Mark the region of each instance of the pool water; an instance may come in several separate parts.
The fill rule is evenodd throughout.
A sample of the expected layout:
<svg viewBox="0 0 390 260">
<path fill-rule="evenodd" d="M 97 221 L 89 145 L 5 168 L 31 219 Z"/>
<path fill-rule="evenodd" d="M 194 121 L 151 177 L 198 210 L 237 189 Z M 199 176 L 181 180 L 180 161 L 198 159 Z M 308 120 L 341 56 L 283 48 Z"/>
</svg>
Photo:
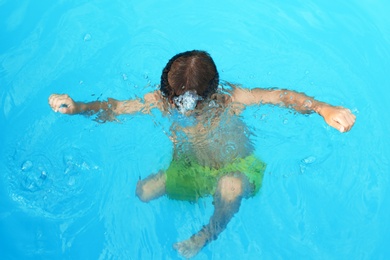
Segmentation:
<svg viewBox="0 0 390 260">
<path fill-rule="evenodd" d="M 204 248 L 194 259 L 388 259 L 390 235 L 390 139 L 388 133 L 390 127 L 388 90 L 390 62 L 390 4 L 386 1 L 353 0 L 348 2 L 310 1 L 183 1 L 179 2 L 133 1 L 19 1 L 1 0 L 0 5 L 0 121 L 2 132 L 0 136 L 0 259 L 180 259 L 172 247 L 173 243 L 187 238 L 207 222 L 213 211 L 212 198 L 205 198 L 194 204 L 162 198 L 148 203 L 141 203 L 135 196 L 135 187 L 138 180 L 167 167 L 172 157 L 172 145 L 168 137 L 170 121 L 155 110 L 151 115 L 121 116 L 117 122 L 103 124 L 83 116 L 68 116 L 54 113 L 46 102 L 51 93 L 67 93 L 78 101 L 104 100 L 108 97 L 123 99 L 140 97 L 158 87 L 161 71 L 170 57 L 179 52 L 195 49 L 207 50 L 215 60 L 222 80 L 241 84 L 245 87 L 281 87 L 303 92 L 320 100 L 349 108 L 357 117 L 356 124 L 350 132 L 342 134 L 331 128 L 317 114 L 302 115 L 286 109 L 268 106 L 249 107 L 242 118 L 252 131 L 257 155 L 267 163 L 262 189 L 258 195 L 243 202 L 239 211 L 219 238 Z"/>
</svg>

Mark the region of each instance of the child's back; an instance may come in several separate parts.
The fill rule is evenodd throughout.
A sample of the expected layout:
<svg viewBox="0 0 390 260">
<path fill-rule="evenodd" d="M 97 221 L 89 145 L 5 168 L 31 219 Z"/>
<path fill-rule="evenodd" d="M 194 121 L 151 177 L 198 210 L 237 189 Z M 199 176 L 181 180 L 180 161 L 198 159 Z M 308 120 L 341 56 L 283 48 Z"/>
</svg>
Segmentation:
<svg viewBox="0 0 390 260">
<path fill-rule="evenodd" d="M 192 157 L 200 165 L 213 168 L 220 168 L 238 158 L 245 158 L 254 152 L 249 137 L 250 133 L 247 127 L 237 115 L 230 113 L 228 106 L 223 109 L 213 107 L 203 108 L 201 113 L 197 116 L 190 116 L 190 120 L 196 121 L 192 126 L 182 127 L 174 123 L 173 131 L 176 137 L 174 153 L 174 159 L 184 155 Z"/>
</svg>

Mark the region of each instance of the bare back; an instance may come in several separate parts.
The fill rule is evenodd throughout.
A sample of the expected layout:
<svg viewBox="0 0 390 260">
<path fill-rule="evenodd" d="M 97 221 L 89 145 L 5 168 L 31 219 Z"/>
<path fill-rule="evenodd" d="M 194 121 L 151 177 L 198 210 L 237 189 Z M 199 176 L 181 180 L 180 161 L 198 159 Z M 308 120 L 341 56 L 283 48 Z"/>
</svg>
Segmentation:
<svg viewBox="0 0 390 260">
<path fill-rule="evenodd" d="M 219 168 L 226 164 L 231 162 L 238 158 L 243 158 L 249 155 L 253 152 L 253 147 L 249 139 L 250 132 L 237 114 L 237 108 L 231 105 L 231 100 L 229 96 L 225 94 L 219 94 L 215 96 L 210 101 L 205 101 L 202 108 L 195 110 L 193 114 L 187 117 L 188 120 L 192 120 L 192 126 L 183 126 L 175 121 L 172 126 L 172 133 L 174 137 L 174 159 L 190 158 L 191 160 L 195 160 L 201 165 L 215 168 Z"/>
</svg>

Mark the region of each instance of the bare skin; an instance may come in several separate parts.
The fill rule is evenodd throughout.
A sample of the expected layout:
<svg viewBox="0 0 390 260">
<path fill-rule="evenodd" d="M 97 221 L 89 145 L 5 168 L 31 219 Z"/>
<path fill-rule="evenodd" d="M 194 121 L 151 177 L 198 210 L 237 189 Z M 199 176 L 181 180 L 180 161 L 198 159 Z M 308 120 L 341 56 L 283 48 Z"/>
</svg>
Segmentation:
<svg viewBox="0 0 390 260">
<path fill-rule="evenodd" d="M 209 223 L 203 227 L 200 231 L 192 236 L 188 239 L 174 244 L 174 248 L 182 255 L 187 258 L 190 258 L 194 256 L 207 244 L 218 237 L 219 234 L 224 230 L 231 219 L 238 211 L 243 197 L 250 192 L 250 184 L 244 174 L 239 173 L 232 175 L 226 175 L 221 178 L 218 183 L 217 190 L 213 197 L 214 208 L 214 212 L 210 219 Z"/>
<path fill-rule="evenodd" d="M 355 117 L 349 109 L 333 106 L 316 100 L 302 93 L 286 90 L 264 89 L 257 88 L 250 90 L 233 86 L 229 94 L 219 94 L 216 98 L 230 108 L 233 114 L 239 114 L 244 106 L 266 104 L 271 104 L 294 109 L 301 113 L 310 113 L 315 112 L 322 116 L 327 124 L 342 132 L 350 131 L 355 122 Z M 184 257 L 189 258 L 194 256 L 208 243 L 217 238 L 220 233 L 225 229 L 230 220 L 238 210 L 242 200 L 252 189 L 245 175 L 238 172 L 226 175 L 220 178 L 214 196 L 214 212 L 208 224 L 188 239 L 174 244 L 174 248 Z M 133 114 L 138 112 L 149 113 L 152 108 L 158 108 L 164 113 L 175 107 L 161 95 L 160 90 L 144 95 L 143 100 L 139 99 L 120 101 L 113 99 L 103 102 L 96 101 L 88 103 L 76 102 L 66 94 L 60 95 L 54 94 L 49 97 L 49 103 L 53 110 L 65 114 L 93 114 L 105 110 L 114 116 L 124 114 Z M 166 174 L 162 171 L 138 182 L 136 192 L 141 201 L 146 202 L 165 195 L 165 188 Z M 201 123 L 183 130 L 190 140 L 205 138 L 204 134 L 219 124 L 218 119 L 207 128 Z M 175 142 L 175 137 L 171 139 Z M 202 106 L 201 102 L 198 106 Z"/>
<path fill-rule="evenodd" d="M 205 226 L 197 233 L 192 236 L 188 239 L 174 244 L 173 246 L 183 257 L 190 258 L 194 256 L 208 243 L 217 238 L 220 233 L 224 230 L 229 222 L 236 212 L 238 212 L 243 196 L 251 192 L 251 187 L 245 175 L 237 173 L 233 176 L 227 175 L 221 178 L 218 183 L 217 190 L 213 197 L 214 201 L 214 212 L 210 219 L 209 224 Z M 155 175 L 151 175 L 145 179 L 138 181 L 136 193 L 142 202 L 148 202 L 161 196 L 164 195 L 165 187 L 165 181 L 166 177 L 164 173 L 162 172 Z"/>
<path fill-rule="evenodd" d="M 256 88 L 251 90 L 236 87 L 232 87 L 231 96 L 226 97 L 226 102 L 231 102 L 247 106 L 251 105 L 270 104 L 281 106 L 294 109 L 299 112 L 304 113 L 310 113 L 315 112 L 322 116 L 327 124 L 341 132 L 348 132 L 354 124 L 356 118 L 349 109 L 339 106 L 335 106 L 322 102 L 316 100 L 304 94 L 288 90 L 266 89 Z M 168 103 L 163 97 L 159 91 L 146 94 L 143 100 L 138 99 L 132 100 L 119 101 L 114 99 L 109 99 L 103 102 L 97 101 L 88 103 L 76 102 L 66 94 L 54 94 L 49 97 L 49 103 L 53 110 L 60 113 L 67 114 L 97 113 L 101 110 L 111 110 L 115 115 L 128 114 L 133 114 L 139 112 L 148 113 L 154 107 L 166 112 L 169 107 L 173 107 L 173 105 Z"/>
<path fill-rule="evenodd" d="M 165 173 L 161 171 L 160 173 L 154 174 L 149 175 L 148 177 L 143 180 L 139 180 L 137 184 L 136 191 L 136 193 L 139 199 L 144 202 L 148 202 L 152 200 L 156 199 L 164 195 L 165 195 L 165 187 L 166 177 Z"/>
</svg>

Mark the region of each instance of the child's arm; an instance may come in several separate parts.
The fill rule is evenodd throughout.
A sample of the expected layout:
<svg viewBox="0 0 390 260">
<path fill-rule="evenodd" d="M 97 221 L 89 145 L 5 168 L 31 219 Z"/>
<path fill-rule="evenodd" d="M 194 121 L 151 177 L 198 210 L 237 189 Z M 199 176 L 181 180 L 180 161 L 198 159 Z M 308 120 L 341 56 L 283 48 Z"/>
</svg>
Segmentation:
<svg viewBox="0 0 390 260">
<path fill-rule="evenodd" d="M 352 114 L 350 110 L 339 106 L 338 107 L 322 102 L 315 100 L 315 99 L 304 94 L 288 90 L 264 89 L 257 88 L 250 90 L 235 87 L 232 92 L 232 101 L 247 105 L 260 104 L 272 104 L 290 108 L 302 113 L 310 113 L 315 112 L 322 116 L 326 122 L 328 124 L 341 132 L 346 132 L 350 130 L 354 124 L 356 116 Z"/>
<path fill-rule="evenodd" d="M 87 103 L 74 101 L 69 95 L 65 94 L 52 94 L 49 98 L 49 103 L 52 109 L 56 112 L 73 115 L 74 114 L 85 114 L 92 115 L 101 111 L 111 112 L 115 115 L 127 114 L 131 114 L 135 113 L 140 112 L 148 113 L 152 107 L 156 107 L 162 109 L 163 106 L 160 103 L 161 99 L 161 95 L 159 91 L 154 92 L 146 94 L 143 100 L 137 99 L 121 101 L 110 98 L 106 101 L 95 101 Z"/>
</svg>

